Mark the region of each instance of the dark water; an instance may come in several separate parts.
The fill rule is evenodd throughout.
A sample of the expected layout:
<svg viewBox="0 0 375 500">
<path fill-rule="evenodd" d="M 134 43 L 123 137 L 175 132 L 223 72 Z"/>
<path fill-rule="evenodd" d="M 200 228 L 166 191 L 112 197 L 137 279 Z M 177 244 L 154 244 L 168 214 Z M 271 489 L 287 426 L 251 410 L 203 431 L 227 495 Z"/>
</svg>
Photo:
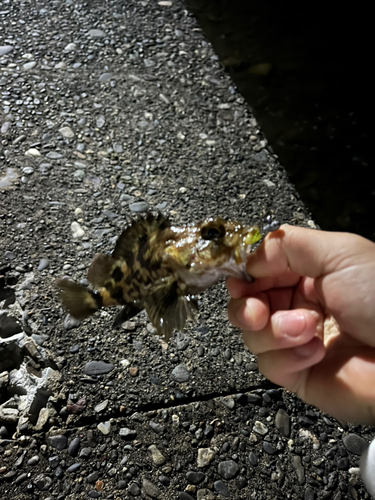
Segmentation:
<svg viewBox="0 0 375 500">
<path fill-rule="evenodd" d="M 370 11 L 362 3 L 353 4 L 348 8 L 337 3 L 337 11 L 329 3 L 305 1 L 301 3 L 233 0 L 188 0 L 188 4 L 220 59 L 256 116 L 273 150 L 277 154 L 314 218 L 323 229 L 355 232 L 375 240 L 374 207 L 375 198 L 374 159 L 372 144 L 373 126 L 373 43 Z"/>
</svg>

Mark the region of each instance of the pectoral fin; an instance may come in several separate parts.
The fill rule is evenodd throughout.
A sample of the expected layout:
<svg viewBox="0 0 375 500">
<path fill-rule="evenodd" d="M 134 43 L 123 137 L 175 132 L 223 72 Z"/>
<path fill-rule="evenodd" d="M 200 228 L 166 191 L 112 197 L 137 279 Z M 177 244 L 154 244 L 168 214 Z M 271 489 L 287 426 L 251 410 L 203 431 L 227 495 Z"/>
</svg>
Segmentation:
<svg viewBox="0 0 375 500">
<path fill-rule="evenodd" d="M 174 278 L 163 280 L 152 288 L 145 302 L 145 308 L 152 323 L 157 330 L 158 335 L 164 335 L 168 342 L 174 329 L 182 330 L 188 317 L 192 318 L 198 309 L 197 303 L 195 299 L 185 294 L 178 281 Z"/>
</svg>

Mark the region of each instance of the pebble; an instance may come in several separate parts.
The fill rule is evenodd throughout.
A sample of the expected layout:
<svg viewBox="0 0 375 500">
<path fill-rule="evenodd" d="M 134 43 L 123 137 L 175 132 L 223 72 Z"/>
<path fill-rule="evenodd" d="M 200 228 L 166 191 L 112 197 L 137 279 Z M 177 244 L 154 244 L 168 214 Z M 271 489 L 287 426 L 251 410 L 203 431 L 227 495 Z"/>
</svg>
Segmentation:
<svg viewBox="0 0 375 500">
<path fill-rule="evenodd" d="M 268 429 L 266 425 L 265 425 L 260 421 L 256 421 L 254 422 L 253 431 L 262 436 L 267 434 L 268 433 Z"/>
<path fill-rule="evenodd" d="M 86 363 L 83 370 L 85 374 L 90 376 L 106 374 L 111 372 L 114 368 L 114 365 L 111 363 L 107 363 L 103 361 L 91 361 L 87 363 Z"/>
<path fill-rule="evenodd" d="M 186 478 L 189 482 L 190 483 L 196 485 L 202 482 L 205 478 L 205 474 L 202 472 L 200 472 L 190 471 L 186 473 Z"/>
<path fill-rule="evenodd" d="M 257 466 L 258 464 L 258 458 L 256 454 L 254 452 L 250 451 L 249 456 L 249 460 L 252 466 Z"/>
<path fill-rule="evenodd" d="M 151 453 L 152 457 L 152 459 L 155 465 L 160 466 L 164 464 L 166 460 L 165 458 L 158 448 L 153 444 L 148 447 L 148 449 Z"/>
<path fill-rule="evenodd" d="M 53 482 L 52 478 L 43 474 L 39 474 L 34 478 L 33 482 L 36 487 L 41 491 L 47 491 L 51 486 Z"/>
<path fill-rule="evenodd" d="M 363 438 L 355 433 L 351 433 L 343 437 L 343 443 L 345 447 L 349 452 L 359 456 L 363 453 L 368 446 L 368 442 Z"/>
<path fill-rule="evenodd" d="M 206 488 L 202 489 L 199 489 L 197 492 L 197 500 L 215 500 L 216 497 L 213 492 Z"/>
<path fill-rule="evenodd" d="M 68 53 L 74 51 L 76 48 L 76 44 L 74 43 L 70 43 L 66 45 L 63 51 L 66 53 Z"/>
<path fill-rule="evenodd" d="M 232 460 L 227 460 L 229 461 L 224 461 L 218 464 L 218 472 L 220 476 L 227 480 L 231 479 L 236 476 L 239 470 L 239 467 L 237 463 Z"/>
<path fill-rule="evenodd" d="M 143 478 L 142 483 L 142 488 L 145 494 L 156 499 L 160 497 L 161 492 L 159 488 L 149 480 L 145 478 Z"/>
<path fill-rule="evenodd" d="M 78 471 L 81 466 L 81 463 L 76 463 L 67 468 L 67 472 L 69 473 L 73 473 L 77 471 Z"/>
<path fill-rule="evenodd" d="M 79 454 L 79 458 L 89 458 L 91 456 L 92 450 L 90 447 L 83 447 Z"/>
<path fill-rule="evenodd" d="M 69 314 L 68 313 L 64 319 L 63 326 L 63 328 L 66 330 L 70 330 L 79 327 L 81 323 L 80 321 L 74 318 Z"/>
<path fill-rule="evenodd" d="M 149 425 L 150 427 L 156 434 L 161 435 L 165 432 L 165 426 L 162 425 L 162 424 L 152 421 L 150 421 Z"/>
<path fill-rule="evenodd" d="M 48 465 L 53 469 L 56 469 L 59 463 L 59 458 L 56 454 L 55 456 L 49 457 L 48 461 Z"/>
<path fill-rule="evenodd" d="M 275 420 L 275 425 L 276 427 L 283 436 L 288 437 L 289 437 L 290 433 L 290 420 L 289 416 L 285 410 L 283 409 L 279 409 L 276 415 Z"/>
<path fill-rule="evenodd" d="M 44 258 L 42 258 L 39 263 L 38 267 L 37 268 L 38 271 L 42 271 L 48 268 L 49 267 L 49 263 L 48 259 Z"/>
<path fill-rule="evenodd" d="M 77 437 L 75 437 L 69 444 L 68 448 L 68 452 L 70 456 L 75 456 L 77 455 L 80 444 L 80 439 Z"/>
<path fill-rule="evenodd" d="M 62 154 L 57 152 L 52 151 L 48 153 L 47 153 L 46 157 L 50 159 L 55 159 L 55 160 L 63 158 L 63 156 Z"/>
<path fill-rule="evenodd" d="M 215 451 L 209 448 L 199 448 L 198 451 L 197 462 L 197 466 L 200 468 L 206 467 L 212 461 L 215 456 Z"/>
<path fill-rule="evenodd" d="M 35 67 L 37 63 L 35 61 L 31 61 L 26 63 L 22 66 L 25 71 L 26 69 L 26 71 L 31 69 Z"/>
<path fill-rule="evenodd" d="M 98 430 L 104 435 L 108 435 L 109 434 L 111 429 L 111 425 L 109 421 L 105 421 L 107 422 L 102 422 L 97 425 Z"/>
<path fill-rule="evenodd" d="M 41 154 L 39 150 L 35 148 L 30 148 L 25 152 L 25 156 L 28 156 L 37 157 L 41 156 Z"/>
<path fill-rule="evenodd" d="M 65 138 L 72 138 L 76 135 L 75 134 L 71 128 L 67 126 L 66 126 L 59 129 L 59 133 Z"/>
<path fill-rule="evenodd" d="M 182 364 L 178 365 L 172 370 L 171 375 L 172 379 L 180 383 L 186 382 L 191 379 L 190 378 L 190 374 L 188 370 L 185 365 Z"/>
<path fill-rule="evenodd" d="M 313 488 L 307 487 L 305 491 L 304 500 L 315 500 L 316 498 L 316 494 L 314 490 L 312 489 Z"/>
<path fill-rule="evenodd" d="M 13 46 L 9 45 L 4 45 L 6 46 L 0 46 L 0 56 L 2 56 L 6 55 L 12 51 L 13 50 Z"/>
<path fill-rule="evenodd" d="M 54 435 L 56 436 L 51 436 L 47 437 L 47 442 L 51 447 L 56 449 L 60 451 L 66 448 L 68 443 L 66 436 L 62 435 Z"/>
<path fill-rule="evenodd" d="M 225 484 L 220 480 L 218 480 L 214 482 L 214 488 L 219 495 L 223 497 L 228 498 L 230 497 L 230 494 Z"/>
<path fill-rule="evenodd" d="M 22 483 L 27 479 L 28 475 L 26 472 L 24 473 L 23 473 L 16 478 L 14 482 L 17 486 L 18 485 Z"/>
<path fill-rule="evenodd" d="M 83 235 L 84 237 L 85 232 L 78 222 L 74 221 L 71 224 L 71 229 L 73 238 L 81 238 Z"/>
<path fill-rule="evenodd" d="M 10 128 L 11 126 L 11 122 L 7 121 L 8 122 L 4 122 L 1 127 L 0 132 L 2 134 L 6 134 Z"/>
<path fill-rule="evenodd" d="M 275 454 L 277 450 L 269 443 L 269 442 L 265 441 L 263 443 L 263 449 L 267 454 L 271 455 Z"/>
<path fill-rule="evenodd" d="M 190 495 L 185 491 L 179 493 L 179 500 L 194 500 L 192 496 Z"/>
<path fill-rule="evenodd" d="M 99 78 L 99 82 L 105 82 L 112 78 L 113 73 L 103 73 Z"/>
<path fill-rule="evenodd" d="M 299 484 L 302 485 L 305 483 L 305 472 L 304 468 L 302 464 L 301 457 L 297 455 L 293 455 L 292 458 L 292 465 L 296 473 L 297 479 Z"/>
<path fill-rule="evenodd" d="M 92 29 L 87 32 L 87 35 L 92 38 L 101 38 L 106 36 L 106 33 L 103 31 L 99 29 Z"/>
<path fill-rule="evenodd" d="M 33 466 L 39 463 L 40 457 L 38 455 L 34 455 L 34 456 L 30 458 L 27 462 L 27 465 Z"/>
<path fill-rule="evenodd" d="M 127 493 L 128 493 L 133 496 L 137 496 L 140 495 L 141 491 L 141 490 L 137 484 L 137 483 L 132 482 L 134 483 L 131 483 L 127 491 Z"/>
<path fill-rule="evenodd" d="M 131 429 L 127 428 L 120 428 L 119 434 L 122 438 L 127 439 L 134 439 L 137 433 L 136 430 Z"/>
<path fill-rule="evenodd" d="M 140 213 L 147 212 L 149 209 L 149 204 L 146 202 L 142 201 L 140 202 L 136 202 L 129 205 L 130 210 L 135 213 Z"/>
<path fill-rule="evenodd" d="M 97 413 L 98 413 L 105 410 L 107 407 L 109 403 L 109 400 L 107 399 L 102 402 L 98 404 L 94 407 L 94 411 Z"/>
</svg>

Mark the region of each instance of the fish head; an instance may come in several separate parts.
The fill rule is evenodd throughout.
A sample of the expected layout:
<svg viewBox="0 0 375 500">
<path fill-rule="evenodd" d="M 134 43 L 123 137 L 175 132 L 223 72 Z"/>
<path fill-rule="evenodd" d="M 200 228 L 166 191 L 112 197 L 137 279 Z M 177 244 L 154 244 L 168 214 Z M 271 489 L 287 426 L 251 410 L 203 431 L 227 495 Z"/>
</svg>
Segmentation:
<svg viewBox="0 0 375 500">
<path fill-rule="evenodd" d="M 171 227 L 173 238 L 167 242 L 165 252 L 171 264 L 184 282 L 190 285 L 197 283 L 199 288 L 206 288 L 217 281 L 222 276 L 233 276 L 252 281 L 246 271 L 246 261 L 254 244 L 260 240 L 262 236 L 258 226 L 247 226 L 237 222 L 225 220 L 219 217 L 207 219 L 196 224 L 178 228 Z"/>
</svg>

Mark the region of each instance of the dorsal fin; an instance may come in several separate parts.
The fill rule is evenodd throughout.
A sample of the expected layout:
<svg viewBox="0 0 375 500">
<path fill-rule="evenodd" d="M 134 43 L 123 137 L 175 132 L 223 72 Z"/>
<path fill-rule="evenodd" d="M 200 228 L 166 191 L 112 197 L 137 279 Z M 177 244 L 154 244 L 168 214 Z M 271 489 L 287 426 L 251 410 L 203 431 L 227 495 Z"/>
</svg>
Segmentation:
<svg viewBox="0 0 375 500">
<path fill-rule="evenodd" d="M 145 240 L 147 241 L 149 235 L 157 231 L 161 231 L 171 226 L 170 223 L 160 212 L 157 217 L 154 216 L 150 213 L 148 213 L 145 218 L 141 218 L 133 223 L 123 231 L 117 240 L 112 256 L 113 260 L 123 259 L 131 267 L 135 256 L 135 254 L 139 247 Z"/>
<path fill-rule="evenodd" d="M 105 283 L 108 279 L 110 277 L 110 273 L 113 266 L 114 262 L 113 258 L 107 255 L 101 254 L 95 255 L 91 264 L 88 270 L 87 278 L 89 282 L 96 286 L 103 287 Z"/>
</svg>

